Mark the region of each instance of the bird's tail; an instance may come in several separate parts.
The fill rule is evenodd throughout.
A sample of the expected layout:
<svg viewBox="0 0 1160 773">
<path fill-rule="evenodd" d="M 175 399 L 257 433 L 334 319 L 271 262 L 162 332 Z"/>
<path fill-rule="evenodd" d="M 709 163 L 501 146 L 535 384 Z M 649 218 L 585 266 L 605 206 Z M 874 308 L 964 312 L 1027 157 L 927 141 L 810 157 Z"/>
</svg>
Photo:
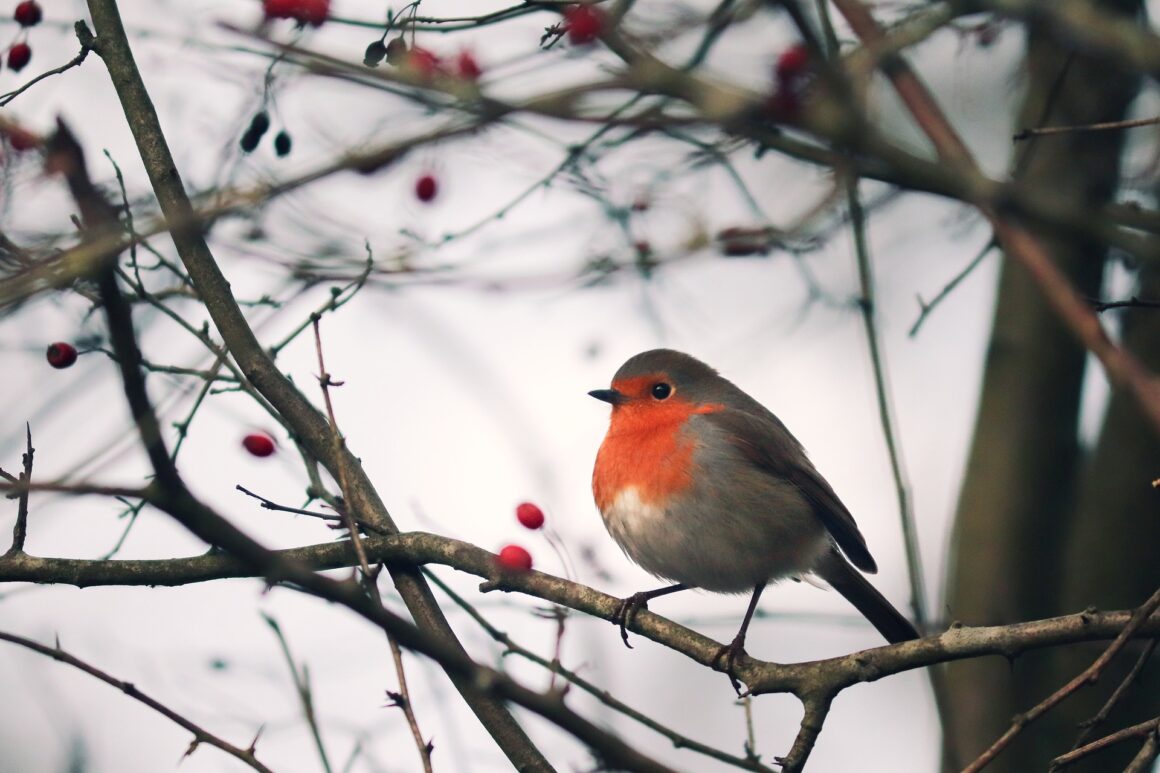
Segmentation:
<svg viewBox="0 0 1160 773">
<path fill-rule="evenodd" d="M 849 601 L 891 644 L 921 638 L 912 624 L 842 556 L 835 550 L 831 549 L 813 570 Z"/>
</svg>

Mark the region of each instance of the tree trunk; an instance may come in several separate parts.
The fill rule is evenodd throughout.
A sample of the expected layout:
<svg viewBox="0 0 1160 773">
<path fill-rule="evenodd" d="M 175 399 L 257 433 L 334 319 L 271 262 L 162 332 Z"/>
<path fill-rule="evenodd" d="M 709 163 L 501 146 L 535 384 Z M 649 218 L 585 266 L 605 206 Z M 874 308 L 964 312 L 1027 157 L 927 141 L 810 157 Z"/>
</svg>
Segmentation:
<svg viewBox="0 0 1160 773">
<path fill-rule="evenodd" d="M 1085 353 L 1057 319 L 1024 269 L 1004 260 L 974 435 L 954 525 L 947 588 L 947 611 L 952 619 L 975 625 L 1011 623 L 1057 613 L 1061 605 L 1063 580 L 1075 571 L 1066 561 L 1068 514 L 1072 512 L 1079 457 L 1077 430 Z M 1009 726 L 1012 716 L 1041 700 L 1047 658 L 1028 655 L 1013 663 L 997 658 L 957 663 L 948 666 L 945 766 L 956 771 L 988 747 Z M 1136 91 L 1135 79 L 1109 72 L 1109 65 L 1065 52 L 1051 38 L 1033 31 L 1027 43 L 1028 92 L 1018 127 L 1083 124 L 1121 119 Z M 1122 132 L 1085 132 L 1039 137 L 1018 148 L 1016 177 L 1081 209 L 1107 203 L 1117 188 Z M 1099 295 L 1105 252 L 1097 246 L 1040 234 L 1056 262 L 1083 294 Z M 987 769 L 994 772 L 1044 770 L 1046 759 L 1065 750 L 1071 743 L 1028 730 Z M 1103 3 L 1119 11 L 1136 9 L 1137 2 Z"/>
<path fill-rule="evenodd" d="M 1129 394 L 1113 394 L 1097 445 L 1082 476 L 1074 516 L 1070 524 L 1063 555 L 1067 570 L 1061 578 L 1061 608 L 1075 611 L 1092 605 L 1104 609 L 1136 607 L 1160 586 L 1160 494 L 1151 484 L 1160 474 L 1160 441 Z M 1144 650 L 1142 642 L 1120 655 L 1096 685 L 1087 687 L 1047 717 L 1046 731 L 1071 743 L 1078 735 L 1077 724 L 1095 715 Z M 1092 731 L 1089 741 L 1126 726 L 1150 719 L 1160 712 L 1160 657 L 1153 656 L 1150 666 L 1145 668 L 1105 723 Z M 1123 344 L 1154 372 L 1160 371 L 1160 309 L 1133 309 L 1124 313 Z M 1088 666 L 1102 652 L 1106 642 L 1051 652 L 1043 690 L 1054 690 Z M 1138 744 L 1125 743 L 1069 769 L 1081 773 L 1124 769 L 1138 750 Z M 1152 263 L 1142 267 L 1137 291 L 1140 298 L 1160 299 L 1160 265 Z"/>
</svg>

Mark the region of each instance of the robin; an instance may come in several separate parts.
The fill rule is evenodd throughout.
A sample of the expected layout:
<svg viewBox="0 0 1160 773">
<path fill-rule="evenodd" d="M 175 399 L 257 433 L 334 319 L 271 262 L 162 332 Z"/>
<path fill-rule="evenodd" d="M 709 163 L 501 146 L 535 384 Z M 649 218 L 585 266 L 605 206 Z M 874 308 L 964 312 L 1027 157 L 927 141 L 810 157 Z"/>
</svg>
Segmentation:
<svg viewBox="0 0 1160 773">
<path fill-rule="evenodd" d="M 766 584 L 813 572 L 839 591 L 891 644 L 919 637 L 914 627 L 858 572 L 875 573 L 878 569 L 850 512 L 809 460 L 801 444 L 775 415 L 705 363 L 678 351 L 657 349 L 634 355 L 614 375 L 610 389 L 592 390 L 589 395 L 612 405 L 611 424 L 597 455 L 593 476 L 593 495 L 609 533 L 633 562 L 674 585 L 625 598 L 614 619 L 627 646 L 626 624 L 650 599 L 691 588 L 727 593 L 753 592 L 742 625 L 733 641 L 718 652 L 713 665 L 722 662 L 736 689 L 735 660 L 744 653 L 745 634 Z"/>
</svg>

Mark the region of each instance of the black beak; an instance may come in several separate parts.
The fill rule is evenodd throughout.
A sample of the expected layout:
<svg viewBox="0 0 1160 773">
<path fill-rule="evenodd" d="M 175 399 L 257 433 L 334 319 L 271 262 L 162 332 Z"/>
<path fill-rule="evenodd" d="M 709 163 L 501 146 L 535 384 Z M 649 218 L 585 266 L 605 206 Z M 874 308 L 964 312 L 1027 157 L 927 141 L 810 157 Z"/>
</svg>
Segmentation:
<svg viewBox="0 0 1160 773">
<path fill-rule="evenodd" d="M 615 406 L 620 404 L 626 401 L 626 396 L 622 393 L 614 389 L 599 389 L 588 392 L 589 395 L 597 399 L 608 403 Z"/>
</svg>

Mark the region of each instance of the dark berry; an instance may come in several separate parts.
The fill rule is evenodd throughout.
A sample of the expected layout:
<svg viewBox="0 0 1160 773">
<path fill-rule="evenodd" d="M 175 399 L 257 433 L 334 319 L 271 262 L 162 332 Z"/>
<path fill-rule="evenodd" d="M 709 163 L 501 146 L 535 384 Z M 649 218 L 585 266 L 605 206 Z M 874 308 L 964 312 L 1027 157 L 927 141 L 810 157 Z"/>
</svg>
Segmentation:
<svg viewBox="0 0 1160 773">
<path fill-rule="evenodd" d="M 22 27 L 31 27 L 37 25 L 42 19 L 42 10 L 40 5 L 34 0 L 25 0 L 17 4 L 14 15 L 15 21 Z"/>
<path fill-rule="evenodd" d="M 241 138 L 239 144 L 244 153 L 250 153 L 256 148 L 261 138 L 261 134 L 250 131 L 246 131 Z"/>
<path fill-rule="evenodd" d="M 418 199 L 425 203 L 431 202 L 436 197 L 438 190 L 438 184 L 436 178 L 430 174 L 425 174 L 418 178 L 415 185 L 415 194 Z"/>
<path fill-rule="evenodd" d="M 291 136 L 284 130 L 278 133 L 274 139 L 274 146 L 275 152 L 278 157 L 286 157 L 291 151 L 292 145 Z"/>
<path fill-rule="evenodd" d="M 254 115 L 248 128 L 247 132 L 256 134 L 259 138 L 264 135 L 269 128 L 270 124 L 270 119 L 268 113 L 263 110 L 258 112 Z"/>
<path fill-rule="evenodd" d="M 387 55 L 388 51 L 386 44 L 381 40 L 376 40 L 369 44 L 364 53 L 364 65 L 368 67 L 377 67 Z"/>
<path fill-rule="evenodd" d="M 386 49 L 386 59 L 388 63 L 393 66 L 399 66 L 405 61 L 408 48 L 403 36 L 400 35 L 388 42 Z"/>
<path fill-rule="evenodd" d="M 20 42 L 15 44 L 9 49 L 8 56 L 8 66 L 13 70 L 17 72 L 21 70 L 29 63 L 31 56 L 31 47 L 26 43 Z"/>
<path fill-rule="evenodd" d="M 46 352 L 46 358 L 48 362 L 53 368 L 60 369 L 64 369 L 73 365 L 77 359 L 77 352 L 74 346 L 68 343 L 62 342 L 56 342 L 49 345 Z"/>
</svg>

